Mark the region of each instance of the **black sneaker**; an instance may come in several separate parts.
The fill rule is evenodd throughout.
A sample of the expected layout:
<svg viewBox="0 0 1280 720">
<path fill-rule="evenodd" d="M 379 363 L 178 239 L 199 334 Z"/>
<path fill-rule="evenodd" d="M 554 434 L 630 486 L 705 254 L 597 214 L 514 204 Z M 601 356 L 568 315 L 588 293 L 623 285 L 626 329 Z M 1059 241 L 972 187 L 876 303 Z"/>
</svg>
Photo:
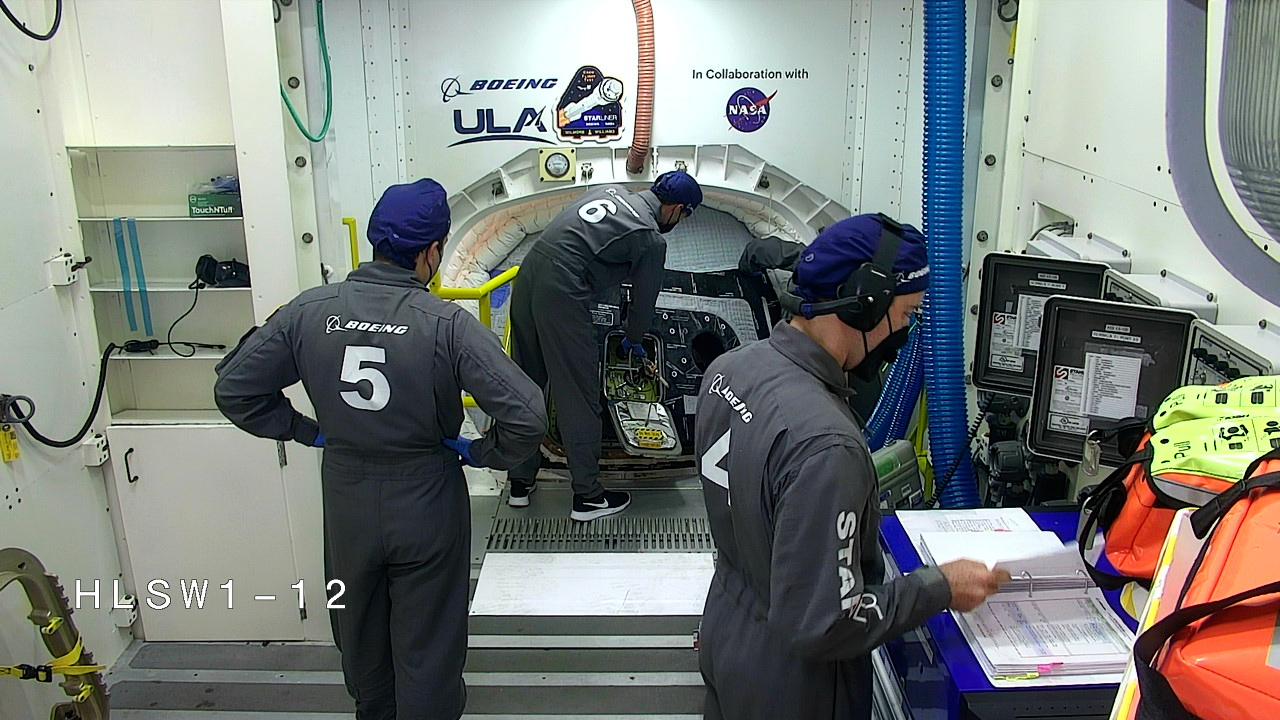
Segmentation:
<svg viewBox="0 0 1280 720">
<path fill-rule="evenodd" d="M 621 512 L 628 507 L 631 499 L 629 493 L 605 490 L 602 494 L 593 498 L 588 498 L 579 494 L 574 495 L 573 509 L 570 516 L 572 520 L 584 522 Z"/>
<path fill-rule="evenodd" d="M 509 484 L 509 493 L 508 502 L 509 506 L 518 508 L 527 507 L 530 503 L 529 497 L 536 489 L 536 482 L 532 484 L 527 484 L 517 481 L 511 481 Z"/>
</svg>

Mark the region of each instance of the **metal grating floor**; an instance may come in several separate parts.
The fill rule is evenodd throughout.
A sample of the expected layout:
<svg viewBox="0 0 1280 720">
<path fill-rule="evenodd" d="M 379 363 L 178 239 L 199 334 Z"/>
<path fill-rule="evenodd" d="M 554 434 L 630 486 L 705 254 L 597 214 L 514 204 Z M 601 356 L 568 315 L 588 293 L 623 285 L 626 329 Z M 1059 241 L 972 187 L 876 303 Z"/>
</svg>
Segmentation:
<svg viewBox="0 0 1280 720">
<path fill-rule="evenodd" d="M 708 520 L 704 517 L 606 517 L 587 523 L 579 523 L 563 516 L 551 517 L 499 517 L 495 519 L 487 548 L 491 552 L 714 552 L 714 546 Z"/>
</svg>

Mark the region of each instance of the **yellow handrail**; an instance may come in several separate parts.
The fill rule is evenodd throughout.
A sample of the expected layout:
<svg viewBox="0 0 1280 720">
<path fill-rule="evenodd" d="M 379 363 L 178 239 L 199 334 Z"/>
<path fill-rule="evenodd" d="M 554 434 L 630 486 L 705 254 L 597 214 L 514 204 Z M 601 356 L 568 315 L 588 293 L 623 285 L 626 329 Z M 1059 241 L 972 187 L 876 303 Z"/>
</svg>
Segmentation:
<svg viewBox="0 0 1280 720">
<path fill-rule="evenodd" d="M 351 258 L 351 268 L 354 270 L 359 264 L 359 249 L 356 219 L 352 217 L 344 217 L 341 222 L 348 227 Z"/>
<path fill-rule="evenodd" d="M 520 266 L 514 266 L 478 287 L 470 288 L 455 288 L 433 287 L 433 293 L 445 300 L 478 300 L 480 305 L 479 312 L 479 319 L 487 327 L 491 327 L 491 293 L 514 279 L 518 272 Z"/>
<path fill-rule="evenodd" d="M 492 329 L 492 317 L 491 294 L 501 287 L 513 281 L 518 274 L 519 266 L 513 266 L 478 287 L 440 287 L 438 277 L 433 278 L 430 286 L 433 293 L 442 299 L 451 300 L 477 300 L 479 304 L 479 320 L 487 327 Z M 509 354 L 511 322 L 509 318 L 504 328 L 502 343 L 504 348 Z M 463 407 L 477 407 L 475 400 L 469 395 L 463 394 Z"/>
</svg>

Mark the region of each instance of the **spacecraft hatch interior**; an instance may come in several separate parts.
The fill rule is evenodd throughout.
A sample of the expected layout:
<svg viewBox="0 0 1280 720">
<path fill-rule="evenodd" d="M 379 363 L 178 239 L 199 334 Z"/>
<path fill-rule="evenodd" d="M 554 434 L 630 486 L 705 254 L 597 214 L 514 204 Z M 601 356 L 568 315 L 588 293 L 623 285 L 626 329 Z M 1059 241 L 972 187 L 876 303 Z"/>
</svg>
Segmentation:
<svg viewBox="0 0 1280 720">
<path fill-rule="evenodd" d="M 736 269 L 706 273 L 666 270 L 653 321 L 643 345 L 653 365 L 654 378 L 646 378 L 641 368 L 617 358 L 616 348 L 621 341 L 627 305 L 623 299 L 624 287 L 598 296 L 592 310 L 601 370 L 602 406 L 609 409 L 602 420 L 603 464 L 633 457 L 678 459 L 692 456 L 694 411 L 704 371 L 716 357 L 740 345 L 768 336 L 770 316 L 757 282 Z M 553 398 L 548 401 L 550 422 L 547 448 L 556 459 L 563 457 Z"/>
</svg>

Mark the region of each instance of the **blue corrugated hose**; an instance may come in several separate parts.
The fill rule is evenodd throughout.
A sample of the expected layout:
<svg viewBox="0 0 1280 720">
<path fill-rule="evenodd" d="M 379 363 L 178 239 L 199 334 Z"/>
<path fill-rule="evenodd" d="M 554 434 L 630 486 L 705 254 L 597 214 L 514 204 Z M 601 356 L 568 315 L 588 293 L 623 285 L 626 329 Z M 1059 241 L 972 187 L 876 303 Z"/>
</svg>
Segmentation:
<svg viewBox="0 0 1280 720">
<path fill-rule="evenodd" d="M 964 0 L 925 0 L 924 167 L 924 233 L 928 240 L 928 256 L 931 268 L 931 283 L 924 302 L 926 319 L 921 340 L 922 362 L 928 370 L 925 377 L 929 425 L 929 449 L 935 477 L 945 477 L 954 466 L 955 470 L 939 498 L 943 508 L 978 507 L 980 502 L 968 446 L 967 394 L 964 382 L 964 327 L 962 285 L 963 160 L 966 53 L 966 10 Z"/>
<path fill-rule="evenodd" d="M 921 329 L 911 331 L 907 345 L 903 347 L 890 369 L 877 405 L 867 424 L 868 443 L 873 451 L 881 449 L 892 441 L 904 438 L 923 383 L 920 349 Z"/>
</svg>

